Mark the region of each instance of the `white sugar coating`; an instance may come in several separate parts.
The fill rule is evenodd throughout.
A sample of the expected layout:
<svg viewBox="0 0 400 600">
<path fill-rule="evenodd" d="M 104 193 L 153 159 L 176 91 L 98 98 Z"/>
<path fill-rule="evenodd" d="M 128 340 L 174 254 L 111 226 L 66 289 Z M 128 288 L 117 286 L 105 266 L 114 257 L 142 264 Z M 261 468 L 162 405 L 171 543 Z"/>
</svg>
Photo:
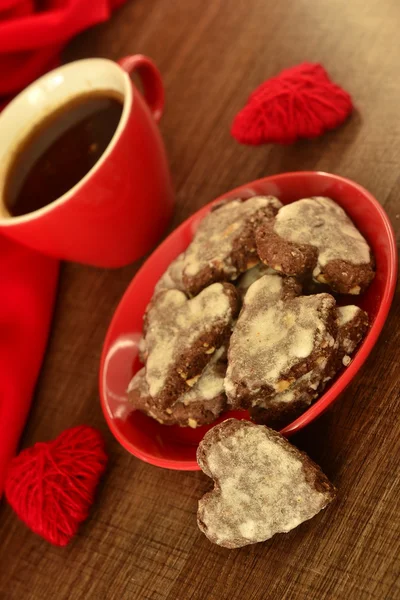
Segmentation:
<svg viewBox="0 0 400 600">
<path fill-rule="evenodd" d="M 347 354 L 348 355 L 353 353 L 364 336 L 368 323 L 368 317 L 361 308 L 353 305 L 337 307 L 337 322 L 339 330 L 338 332 L 339 350 Z"/>
<path fill-rule="evenodd" d="M 273 230 L 281 237 L 291 242 L 301 244 L 307 244 L 317 247 L 319 252 L 318 264 L 314 272 L 314 276 L 318 275 L 323 267 L 329 262 L 339 259 L 355 265 L 368 264 L 371 259 L 369 246 L 364 238 L 341 207 L 329 198 L 321 197 L 314 197 L 296 201 L 283 207 L 277 214 Z"/>
<path fill-rule="evenodd" d="M 347 353 L 350 354 L 354 351 L 357 345 L 358 341 L 353 341 L 353 340 L 349 338 L 345 338 L 341 340 L 341 344 L 340 345 L 342 349 L 343 350 Z"/>
<path fill-rule="evenodd" d="M 290 403 L 296 400 L 296 395 L 294 390 L 292 389 L 279 393 L 274 396 L 273 401 L 275 403 Z"/>
<path fill-rule="evenodd" d="M 264 264 L 260 262 L 254 267 L 245 272 L 239 279 L 237 283 L 237 289 L 245 293 L 252 284 L 266 274 L 273 274 L 277 275 L 276 271 L 268 267 Z"/>
<path fill-rule="evenodd" d="M 224 388 L 226 395 L 227 393 L 228 398 L 234 398 L 236 395 L 236 386 L 231 377 L 232 377 L 233 367 L 228 364 L 226 375 L 224 381 Z"/>
<path fill-rule="evenodd" d="M 161 278 L 160 278 L 155 287 L 155 294 L 162 290 L 169 289 L 173 289 L 184 290 L 182 279 L 182 270 L 184 257 L 184 253 L 181 253 L 169 266 Z"/>
<path fill-rule="evenodd" d="M 203 269 L 213 265 L 224 266 L 224 271 L 232 278 L 238 275 L 230 259 L 234 241 L 240 237 L 243 225 L 256 215 L 259 209 L 270 206 L 277 210 L 282 204 L 275 197 L 256 196 L 245 201 L 239 199 L 231 201 L 206 215 L 201 222 L 191 243 L 185 252 L 183 271 L 186 276 L 195 276 Z"/>
<path fill-rule="evenodd" d="M 350 305 L 337 308 L 337 320 L 339 327 L 343 326 L 348 323 L 352 320 L 361 312 L 360 308 L 354 305 Z"/>
<path fill-rule="evenodd" d="M 127 393 L 128 393 L 136 389 L 140 391 L 141 395 L 144 391 L 143 384 L 143 382 L 146 383 L 144 378 L 145 372 L 145 367 L 143 367 L 136 373 L 135 374 L 130 381 L 127 389 Z"/>
<path fill-rule="evenodd" d="M 197 397 L 202 399 L 209 400 L 220 394 L 224 393 L 224 384 L 223 386 L 224 376 L 221 372 L 216 370 L 215 366 L 210 368 L 210 370 L 207 374 L 201 375 L 196 392 L 194 390 L 186 394 L 185 397 L 184 402 L 190 401 L 193 396 L 197 393 Z"/>
<path fill-rule="evenodd" d="M 257 300 L 264 303 L 269 303 L 274 302 L 280 299 L 282 293 L 283 283 L 282 277 L 275 272 L 271 270 L 269 272 L 258 279 L 249 287 L 246 294 L 245 305 L 250 304 Z"/>
<path fill-rule="evenodd" d="M 232 319 L 232 312 L 229 298 L 222 284 L 216 283 L 203 290 L 199 295 L 189 301 L 183 292 L 176 290 L 167 290 L 159 294 L 151 305 L 147 313 L 146 345 L 148 353 L 148 357 L 146 365 L 146 379 L 149 386 L 150 395 L 154 397 L 159 394 L 165 384 L 170 369 L 177 357 L 183 355 L 201 335 L 208 332 L 212 333 L 216 325 L 222 324 L 227 325 Z"/>
<path fill-rule="evenodd" d="M 237 382 L 243 384 L 253 394 L 263 387 L 267 386 L 279 392 L 285 390 L 280 387 L 280 382 L 293 367 L 301 363 L 323 344 L 333 348 L 335 341 L 326 326 L 328 317 L 336 303 L 329 294 L 321 294 L 307 297 L 303 296 L 285 301 L 279 300 L 273 304 L 269 304 L 270 292 L 270 276 L 267 275 L 255 282 L 249 289 L 245 297 L 244 304 L 231 338 L 228 359 L 228 367 L 225 382 L 225 389 L 229 399 L 233 401 L 237 395 Z"/>
<path fill-rule="evenodd" d="M 142 336 L 139 341 L 138 344 L 138 354 L 139 358 L 142 363 L 145 363 L 147 357 L 146 344 L 144 337 Z"/>
<path fill-rule="evenodd" d="M 217 488 L 199 501 L 199 522 L 205 526 L 204 530 L 208 537 L 218 544 L 230 547 L 238 547 L 251 543 L 266 541 L 277 533 L 290 531 L 301 523 L 311 518 L 327 505 L 333 496 L 333 491 L 324 493 L 315 489 L 313 470 L 309 471 L 311 478 L 307 481 L 302 460 L 289 450 L 289 442 L 277 441 L 266 427 L 253 425 L 238 429 L 210 444 L 199 464 L 205 473 L 217 481 Z"/>
<path fill-rule="evenodd" d="M 224 376 L 225 374 L 218 363 L 226 349 L 222 348 L 216 350 L 210 362 L 203 371 L 200 377 L 191 390 L 187 392 L 177 400 L 180 401 L 187 405 L 194 401 L 205 400 L 211 400 L 224 392 Z"/>
</svg>

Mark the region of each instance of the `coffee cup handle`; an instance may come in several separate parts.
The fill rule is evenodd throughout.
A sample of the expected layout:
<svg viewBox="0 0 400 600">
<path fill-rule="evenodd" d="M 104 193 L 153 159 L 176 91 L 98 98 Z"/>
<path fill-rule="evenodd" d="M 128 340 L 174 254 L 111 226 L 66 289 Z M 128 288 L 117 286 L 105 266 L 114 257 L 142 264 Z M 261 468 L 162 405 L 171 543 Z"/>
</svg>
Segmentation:
<svg viewBox="0 0 400 600">
<path fill-rule="evenodd" d="M 143 86 L 144 97 L 149 107 L 154 119 L 158 123 L 160 120 L 163 112 L 165 97 L 163 84 L 160 72 L 151 59 L 143 55 L 130 55 L 120 59 L 118 63 L 121 68 L 130 75 L 135 72 L 139 75 Z"/>
</svg>

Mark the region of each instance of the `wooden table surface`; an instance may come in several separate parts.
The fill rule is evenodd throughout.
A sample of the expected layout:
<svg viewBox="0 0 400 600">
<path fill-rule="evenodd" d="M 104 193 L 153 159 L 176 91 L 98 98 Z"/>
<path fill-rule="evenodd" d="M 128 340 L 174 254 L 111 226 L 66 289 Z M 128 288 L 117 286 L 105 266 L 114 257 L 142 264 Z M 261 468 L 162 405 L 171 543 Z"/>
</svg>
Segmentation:
<svg viewBox="0 0 400 600">
<path fill-rule="evenodd" d="M 331 411 L 292 440 L 311 454 L 339 489 L 338 500 L 320 515 L 288 534 L 277 536 L 266 543 L 231 551 L 214 546 L 199 532 L 196 523 L 197 500 L 211 485 L 204 473 L 167 471 L 142 463 L 122 449 L 108 431 L 100 409 L 97 379 L 100 353 L 107 326 L 119 300 L 140 263 L 110 272 L 67 263 L 63 267 L 51 336 L 32 411 L 21 443 L 25 446 L 55 437 L 65 428 L 86 422 L 99 428 L 105 436 L 111 461 L 91 514 L 74 541 L 64 549 L 55 548 L 30 532 L 3 502 L 0 508 L 0 600 L 94 599 L 105 600 L 249 600 L 400 599 L 400 543 L 399 493 L 400 425 L 399 412 L 400 306 L 397 297 L 380 340 L 362 372 Z M 172 228 L 209 200 L 242 183 L 274 173 L 295 170 L 324 170 L 350 177 L 370 190 L 385 207 L 398 233 L 400 229 L 400 37 L 398 33 L 399 0 L 172 0 L 129 0 L 108 22 L 78 36 L 66 49 L 65 60 L 98 55 L 114 59 L 130 53 L 144 53 L 154 58 L 164 77 L 168 104 L 161 124 L 176 190 L 177 207 Z M 230 123 L 254 87 L 283 68 L 305 60 L 322 62 L 334 79 L 351 92 L 358 110 L 343 127 L 317 140 L 289 146 L 242 147 L 229 136 Z"/>
</svg>

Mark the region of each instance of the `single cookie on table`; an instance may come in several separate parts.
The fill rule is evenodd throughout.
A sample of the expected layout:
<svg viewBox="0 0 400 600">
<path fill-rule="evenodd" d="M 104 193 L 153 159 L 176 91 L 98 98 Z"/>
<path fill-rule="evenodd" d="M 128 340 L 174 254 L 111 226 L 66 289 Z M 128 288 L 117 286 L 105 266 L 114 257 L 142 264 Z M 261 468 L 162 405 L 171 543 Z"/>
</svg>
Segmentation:
<svg viewBox="0 0 400 600">
<path fill-rule="evenodd" d="M 296 201 L 283 207 L 275 217 L 264 222 L 257 229 L 256 236 L 258 253 L 262 261 L 274 269 L 287 275 L 305 277 L 312 275 L 319 282 L 328 284 L 335 292 L 356 295 L 362 293 L 374 278 L 374 262 L 369 246 L 364 238 L 341 207 L 328 197 L 313 197 Z"/>
<path fill-rule="evenodd" d="M 245 297 L 243 307 L 230 340 L 227 374 L 225 380 L 225 390 L 230 404 L 235 408 L 248 408 L 259 406 L 273 410 L 277 417 L 282 409 L 287 414 L 291 407 L 295 408 L 297 399 L 296 394 L 292 397 L 291 392 L 296 390 L 296 382 L 305 376 L 302 387 L 302 392 L 306 383 L 310 394 L 314 393 L 335 355 L 338 346 L 335 301 L 333 297 L 328 294 L 295 297 L 270 303 L 266 302 L 266 282 L 264 277 L 254 283 L 249 289 Z M 284 396 L 277 397 L 285 401 L 275 402 L 275 397 L 284 392 Z"/>
<path fill-rule="evenodd" d="M 262 223 L 265 219 L 273 217 L 282 205 L 275 197 L 256 196 L 247 200 L 238 199 L 224 202 L 216 206 L 204 218 L 200 223 L 192 241 L 186 250 L 183 260 L 182 277 L 184 287 L 190 295 L 195 295 L 201 290 L 212 283 L 218 281 L 233 281 L 241 274 L 259 262 L 256 252 L 255 228 Z"/>
<path fill-rule="evenodd" d="M 286 533 L 315 516 L 335 498 L 336 490 L 316 464 L 305 454 L 290 444 L 282 435 L 266 427 L 229 418 L 206 433 L 197 450 L 197 461 L 204 473 L 214 480 L 214 489 L 200 498 L 197 516 L 198 526 L 211 542 L 227 548 L 237 548 L 269 539 L 277 533 Z"/>
<path fill-rule="evenodd" d="M 210 361 L 217 349 L 228 344 L 233 322 L 239 312 L 239 302 L 237 292 L 233 285 L 226 283 L 215 283 L 206 288 L 195 298 L 190 299 L 180 290 L 164 290 L 155 295 L 147 308 L 144 319 L 144 337 L 147 357 L 146 364 L 146 379 L 151 397 L 159 408 L 168 408 L 183 394 L 191 389 L 200 377 L 203 370 Z"/>
<path fill-rule="evenodd" d="M 251 407 L 249 410 L 252 420 L 260 424 L 264 424 L 279 430 L 301 415 L 324 390 L 328 382 L 341 370 L 343 366 L 347 367 L 351 361 L 351 356 L 364 337 L 368 328 L 368 314 L 357 306 L 345 306 L 336 308 L 336 321 L 338 329 L 337 338 L 337 349 L 328 362 L 324 370 L 319 369 L 311 371 L 296 381 L 287 391 L 277 394 L 264 405 L 261 401 L 257 406 Z"/>
<path fill-rule="evenodd" d="M 128 388 L 128 398 L 133 407 L 165 425 L 178 425 L 182 427 L 190 427 L 194 428 L 211 423 L 226 409 L 227 403 L 223 383 L 226 370 L 226 362 L 222 359 L 225 352 L 224 348 L 220 348 L 214 354 L 212 359 L 203 371 L 199 379 L 192 388 L 177 399 L 170 408 L 162 409 L 156 406 L 149 393 L 149 389 L 145 375 L 145 367 L 135 374 Z"/>
</svg>

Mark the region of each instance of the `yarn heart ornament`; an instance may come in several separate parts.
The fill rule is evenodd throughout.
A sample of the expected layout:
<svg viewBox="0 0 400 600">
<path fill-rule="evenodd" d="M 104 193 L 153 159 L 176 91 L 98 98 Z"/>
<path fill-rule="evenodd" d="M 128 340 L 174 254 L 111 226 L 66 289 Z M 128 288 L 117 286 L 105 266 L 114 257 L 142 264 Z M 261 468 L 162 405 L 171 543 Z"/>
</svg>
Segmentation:
<svg viewBox="0 0 400 600">
<path fill-rule="evenodd" d="M 88 426 L 78 426 L 65 431 L 53 441 L 45 443 L 37 443 L 32 447 L 24 450 L 10 462 L 5 487 L 5 494 L 9 503 L 20 519 L 33 531 L 54 545 L 65 546 L 76 533 L 80 525 L 87 517 L 94 498 L 96 488 L 107 462 L 103 438 L 98 431 Z"/>
<path fill-rule="evenodd" d="M 339 86 L 331 81 L 327 72 L 320 64 L 303 63 L 284 70 L 278 75 L 267 80 L 252 92 L 246 105 L 234 118 L 231 129 L 232 136 L 240 143 L 254 145 L 269 143 L 290 144 L 301 138 L 311 139 L 320 136 L 326 131 L 336 128 L 346 120 L 352 111 L 353 107 L 351 96 Z"/>
</svg>

